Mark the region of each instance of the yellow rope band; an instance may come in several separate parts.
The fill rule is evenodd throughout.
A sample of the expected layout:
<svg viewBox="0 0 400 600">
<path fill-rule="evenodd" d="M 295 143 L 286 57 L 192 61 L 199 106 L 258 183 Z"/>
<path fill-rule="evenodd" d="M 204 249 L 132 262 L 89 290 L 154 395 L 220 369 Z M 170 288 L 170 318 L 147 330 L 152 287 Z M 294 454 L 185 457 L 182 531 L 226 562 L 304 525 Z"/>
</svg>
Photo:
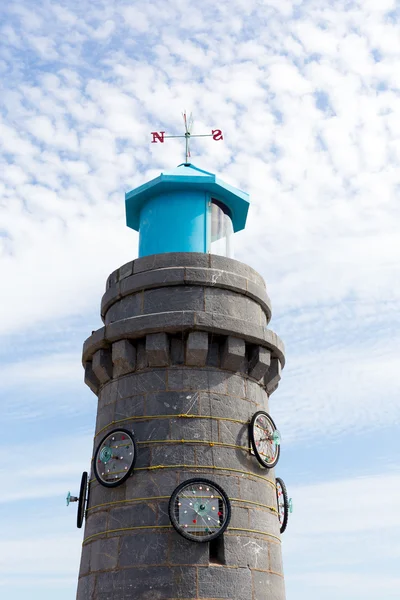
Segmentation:
<svg viewBox="0 0 400 600">
<path fill-rule="evenodd" d="M 260 530 L 256 530 L 241 528 L 229 528 L 228 526 L 227 531 L 228 534 L 231 531 L 237 531 L 242 532 L 259 534 L 264 535 L 271 537 L 275 539 L 280 543 L 281 543 L 281 541 L 280 537 L 270 533 L 261 531 Z"/>
<path fill-rule="evenodd" d="M 171 497 L 169 496 L 154 496 L 156 497 L 136 498 L 129 499 L 123 500 L 119 500 L 106 503 L 98 504 L 86 509 L 86 513 L 95 509 L 108 506 L 112 506 L 118 504 L 138 502 L 151 501 L 157 500 L 168 499 Z"/>
<path fill-rule="evenodd" d="M 86 513 L 93 510 L 98 508 L 102 508 L 119 504 L 139 502 L 149 502 L 157 500 L 162 500 L 169 499 L 171 496 L 153 496 L 155 497 L 138 498 L 134 498 L 128 499 L 109 502 L 95 505 L 87 509 Z M 260 503 L 244 499 L 230 498 L 231 502 L 238 503 L 242 503 L 249 504 L 260 507 L 265 508 L 277 514 L 277 508 Z"/>
<path fill-rule="evenodd" d="M 116 533 L 124 531 L 138 530 L 147 529 L 171 529 L 172 525 L 144 525 L 142 526 L 138 526 L 108 530 L 96 533 L 89 536 L 83 540 L 82 545 L 95 538 L 101 535 L 105 535 L 111 533 Z"/>
<path fill-rule="evenodd" d="M 253 473 L 232 468 L 224 467 L 211 466 L 199 465 L 190 465 L 182 464 L 180 465 L 158 465 L 154 466 L 144 467 L 135 468 L 134 472 L 140 471 L 144 471 L 162 469 L 185 469 L 191 471 L 195 471 L 199 469 L 215 470 L 222 471 L 237 473 L 260 479 L 266 482 L 270 485 L 276 490 L 276 486 L 274 482 L 263 476 Z M 92 483 L 98 481 L 95 479 L 91 479 L 89 483 Z"/>
<path fill-rule="evenodd" d="M 93 539 L 101 535 L 106 535 L 112 533 L 117 533 L 125 531 L 130 531 L 148 529 L 172 529 L 172 525 L 141 525 L 143 526 L 138 526 L 108 530 L 96 533 L 89 536 L 83 540 L 82 545 L 84 545 Z M 259 534 L 274 538 L 278 541 L 281 542 L 280 538 L 270 533 L 257 530 L 248 529 L 240 528 L 231 528 L 227 527 L 227 533 L 234 531 Z"/>
<path fill-rule="evenodd" d="M 249 446 L 242 446 L 220 442 L 209 441 L 205 440 L 197 440 L 173 439 L 171 440 L 165 439 L 163 440 L 152 440 L 138 441 L 137 444 L 139 445 L 162 444 L 167 444 L 172 443 L 179 444 L 183 444 L 187 443 L 192 444 L 200 444 L 207 445 L 211 447 L 216 446 L 223 447 L 227 447 L 239 449 L 244 450 L 250 452 Z"/>
</svg>

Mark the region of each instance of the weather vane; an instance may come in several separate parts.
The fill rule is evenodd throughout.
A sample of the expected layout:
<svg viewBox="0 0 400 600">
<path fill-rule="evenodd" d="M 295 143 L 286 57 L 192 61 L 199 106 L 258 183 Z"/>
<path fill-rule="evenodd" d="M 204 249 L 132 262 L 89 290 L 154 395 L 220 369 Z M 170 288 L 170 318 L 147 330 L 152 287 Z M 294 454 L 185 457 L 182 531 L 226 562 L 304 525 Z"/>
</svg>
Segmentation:
<svg viewBox="0 0 400 600">
<path fill-rule="evenodd" d="M 185 138 L 185 147 L 186 153 L 185 152 L 186 159 L 185 161 L 188 165 L 190 156 L 190 139 L 193 137 L 212 137 L 216 141 L 223 140 L 223 135 L 221 129 L 213 129 L 210 134 L 192 134 L 193 122 L 193 118 L 191 113 L 187 119 L 186 110 L 182 114 L 184 122 L 185 127 L 185 131 L 184 135 L 165 135 L 165 131 L 155 132 L 150 132 L 153 138 L 151 143 L 158 143 L 156 142 L 164 143 L 164 140 L 170 138 Z"/>
</svg>

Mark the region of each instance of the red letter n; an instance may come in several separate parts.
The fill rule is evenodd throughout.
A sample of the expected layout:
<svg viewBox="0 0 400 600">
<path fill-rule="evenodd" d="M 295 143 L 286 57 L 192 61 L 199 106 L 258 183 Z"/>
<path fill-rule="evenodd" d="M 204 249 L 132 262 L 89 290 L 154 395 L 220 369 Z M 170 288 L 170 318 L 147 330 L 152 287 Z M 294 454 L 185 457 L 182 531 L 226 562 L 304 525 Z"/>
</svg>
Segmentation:
<svg viewBox="0 0 400 600">
<path fill-rule="evenodd" d="M 157 143 L 158 141 L 162 143 L 164 143 L 164 137 L 165 131 L 161 131 L 163 132 L 151 132 L 151 134 L 153 137 L 151 144 L 152 143 Z"/>
</svg>

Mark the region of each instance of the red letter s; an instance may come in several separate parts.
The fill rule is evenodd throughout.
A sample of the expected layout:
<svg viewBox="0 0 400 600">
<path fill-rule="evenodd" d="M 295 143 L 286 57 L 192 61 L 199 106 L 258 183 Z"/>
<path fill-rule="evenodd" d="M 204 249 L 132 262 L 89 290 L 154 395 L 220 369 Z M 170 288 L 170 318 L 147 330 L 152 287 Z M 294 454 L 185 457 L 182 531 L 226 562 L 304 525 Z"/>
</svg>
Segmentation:
<svg viewBox="0 0 400 600">
<path fill-rule="evenodd" d="M 212 135 L 213 139 L 217 141 L 222 140 L 223 140 L 223 135 L 221 130 L 219 129 L 215 129 L 217 130 L 212 130 Z"/>
</svg>

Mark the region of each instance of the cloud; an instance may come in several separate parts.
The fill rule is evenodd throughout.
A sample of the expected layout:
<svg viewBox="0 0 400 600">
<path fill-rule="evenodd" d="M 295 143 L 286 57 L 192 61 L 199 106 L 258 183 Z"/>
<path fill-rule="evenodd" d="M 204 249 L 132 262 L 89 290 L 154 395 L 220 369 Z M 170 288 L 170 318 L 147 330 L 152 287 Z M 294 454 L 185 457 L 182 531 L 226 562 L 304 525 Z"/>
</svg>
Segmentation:
<svg viewBox="0 0 400 600">
<path fill-rule="evenodd" d="M 363 431 L 388 426 L 395 426 L 400 423 L 399 390 L 397 374 L 398 367 L 397 350 L 399 340 L 394 335 L 391 340 L 361 340 L 357 343 L 357 337 L 338 341 L 334 332 L 322 341 L 323 347 L 312 349 L 306 345 L 301 349 L 296 346 L 296 338 L 292 339 L 293 346 L 287 369 L 283 374 L 279 390 L 275 393 L 270 402 L 273 415 L 284 435 L 285 443 L 297 443 L 308 438 L 321 439 L 334 438 L 341 435 L 355 435 Z"/>
<path fill-rule="evenodd" d="M 320 482 L 310 485 L 306 484 L 289 488 L 289 494 L 293 495 L 294 511 L 289 517 L 288 527 L 283 537 L 284 562 L 291 565 L 291 570 L 286 572 L 286 582 L 289 594 L 297 590 L 295 597 L 301 600 L 313 594 L 328 600 L 340 597 L 375 599 L 377 594 L 385 593 L 385 597 L 397 598 L 399 579 L 395 574 L 400 552 L 399 536 L 400 524 L 396 509 L 400 496 L 400 476 L 397 470 L 371 476 Z"/>
<path fill-rule="evenodd" d="M 6 423 L 17 421 L 25 441 L 7 492 L 7 508 L 15 519 L 65 492 L 90 459 L 89 411 L 82 382 L 80 343 L 101 322 L 96 313 L 108 274 L 137 254 L 137 234 L 125 227 L 124 193 L 183 160 L 181 141 L 150 145 L 150 131 L 182 132 L 181 110 L 194 112 L 196 133 L 222 128 L 225 142 L 217 144 L 209 139 L 192 140 L 193 163 L 221 175 L 224 180 L 250 192 L 252 202 L 246 230 L 236 235 L 236 257 L 257 268 L 265 278 L 273 304 L 272 327 L 286 342 L 288 359 L 280 387 L 271 400 L 271 411 L 283 432 L 284 443 L 299 447 L 308 435 L 320 441 L 371 431 L 371 446 L 382 427 L 395 427 L 399 422 L 397 365 L 400 277 L 400 246 L 398 242 L 400 144 L 398 9 L 394 0 L 345 1 L 231 0 L 188 8 L 182 0 L 152 0 L 136 8 L 124 0 L 114 2 L 64 1 L 31 5 L 25 1 L 1 6 L 0 70 L 2 74 L 0 118 L 0 267 L 2 284 L 0 331 L 2 350 L 3 415 Z M 397 597 L 397 569 L 389 555 L 400 556 L 394 533 L 399 525 L 392 499 L 399 496 L 397 474 L 295 488 L 295 507 L 284 542 L 289 597 L 348 598 Z M 41 600 L 54 597 L 53 584 L 61 600 L 72 597 L 68 582 L 74 567 L 48 528 L 43 555 L 51 568 L 35 556 L 38 573 L 12 579 L 21 586 L 31 582 Z M 28 561 L 34 537 L 8 534 L 15 542 L 5 568 Z M 45 440 L 39 449 L 32 438 L 40 429 Z M 59 536 L 77 559 L 67 533 Z M 27 455 L 36 457 L 31 469 L 25 470 Z M 43 473 L 40 465 L 49 465 L 49 447 L 53 466 Z M 383 574 L 381 588 L 373 569 Z M 77 439 L 66 435 L 66 428 L 77 433 Z M 377 490 L 392 490 L 383 499 Z M 12 513 L 14 501 L 22 510 Z"/>
</svg>

